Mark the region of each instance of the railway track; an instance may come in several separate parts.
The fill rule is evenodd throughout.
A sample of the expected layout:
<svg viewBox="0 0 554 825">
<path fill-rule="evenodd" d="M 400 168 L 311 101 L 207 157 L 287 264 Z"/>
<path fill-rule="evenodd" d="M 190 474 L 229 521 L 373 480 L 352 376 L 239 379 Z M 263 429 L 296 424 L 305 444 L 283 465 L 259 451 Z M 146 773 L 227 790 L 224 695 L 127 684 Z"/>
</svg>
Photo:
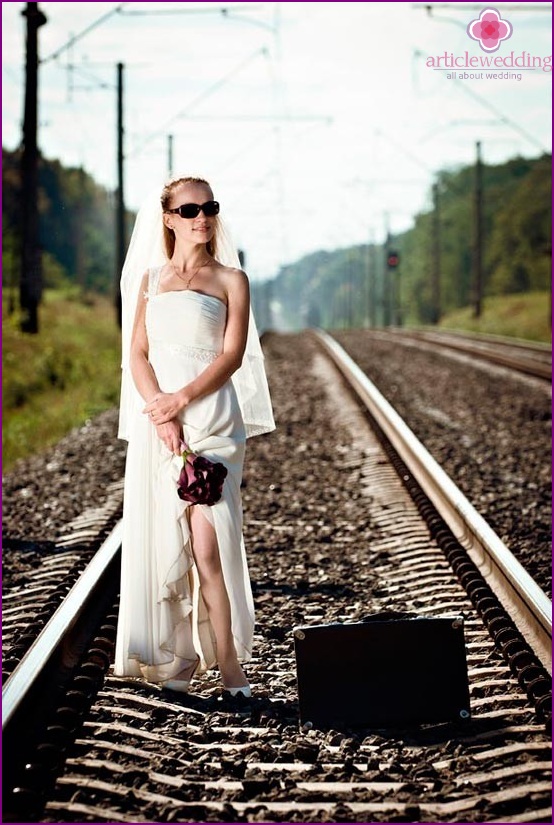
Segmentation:
<svg viewBox="0 0 554 825">
<path fill-rule="evenodd" d="M 469 557 L 493 590 L 523 635 L 551 673 L 552 622 L 550 601 L 512 555 L 509 550 L 445 473 L 368 378 L 342 348 L 327 333 L 319 333 L 319 338 L 346 380 L 355 391 L 402 461 L 407 467 L 459 542 L 466 550 Z"/>
<path fill-rule="evenodd" d="M 14 758 L 5 797 L 5 821 L 169 821 L 550 821 L 550 742 L 543 725 L 549 713 L 546 603 L 527 580 L 519 600 L 536 598 L 525 627 L 518 629 L 500 602 L 508 603 L 520 571 L 501 562 L 490 581 L 479 573 L 486 548 L 474 549 L 475 540 L 458 542 L 459 520 L 448 524 L 449 513 L 437 510 L 406 457 L 387 459 L 394 452 L 385 435 L 372 432 L 358 402 L 345 397 L 344 385 L 326 356 L 304 342 L 313 365 L 307 380 L 326 387 L 326 410 L 316 407 L 325 426 L 350 433 L 349 447 L 336 444 L 344 483 L 352 492 L 343 515 L 320 503 L 317 523 L 301 517 L 297 499 L 311 482 L 302 471 L 288 483 L 296 497 L 287 511 L 275 509 L 268 518 L 247 520 L 254 535 L 271 535 L 288 555 L 275 565 L 263 543 L 255 547 L 251 563 L 258 617 L 257 657 L 247 670 L 257 690 L 251 702 L 228 702 L 218 695 L 216 677 L 206 678 L 190 696 L 180 696 L 134 680 L 114 679 L 108 670 L 115 634 L 117 604 L 103 585 L 104 603 L 94 616 L 86 612 L 83 592 L 76 598 L 82 619 L 68 618 L 77 642 L 76 667 L 66 667 L 39 731 L 34 722 L 32 748 L 21 746 L 21 708 L 29 715 L 29 686 L 33 672 L 54 667 L 64 643 L 59 610 L 40 635 L 50 634 L 50 665 L 38 666 L 38 639 L 4 685 L 5 737 L 14 744 Z M 464 615 L 473 719 L 463 726 L 445 725 L 398 731 L 306 731 L 298 728 L 292 636 L 292 624 L 359 620 L 380 610 L 408 610 L 424 615 Z M 118 538 L 116 529 L 94 561 L 113 584 Z M 306 538 L 319 528 L 319 543 L 309 559 L 293 538 L 304 531 Z M 339 599 L 332 573 L 339 565 L 348 585 Z M 501 593 L 497 582 L 506 566 L 511 572 L 511 584 Z M 259 439 L 260 465 L 268 464 L 267 441 Z M 302 390 L 299 367 L 286 389 Z M 266 496 L 283 495 L 284 486 L 269 484 Z M 467 508 L 457 506 L 456 519 L 467 518 Z M 316 428 L 315 413 L 300 424 Z M 334 529 L 344 516 L 342 530 Z"/>
<path fill-rule="evenodd" d="M 121 517 L 123 497 L 123 481 L 108 484 L 102 505 L 89 508 L 65 524 L 59 531 L 53 542 L 52 551 L 40 562 L 40 569 L 34 572 L 30 584 L 26 578 L 3 593 L 2 650 L 2 683 L 6 681 L 34 642 L 37 636 L 60 606 L 70 590 L 95 555 L 103 540 Z M 12 548 L 9 538 L 2 548 L 8 554 Z"/>
<path fill-rule="evenodd" d="M 423 346 L 428 345 L 432 348 L 460 354 L 475 359 L 501 366 L 550 382 L 552 378 L 552 359 L 550 347 L 546 344 L 503 338 L 499 336 L 487 336 L 449 331 L 405 329 L 393 329 L 385 331 L 370 332 L 382 340 L 392 340 L 409 345 Z"/>
</svg>

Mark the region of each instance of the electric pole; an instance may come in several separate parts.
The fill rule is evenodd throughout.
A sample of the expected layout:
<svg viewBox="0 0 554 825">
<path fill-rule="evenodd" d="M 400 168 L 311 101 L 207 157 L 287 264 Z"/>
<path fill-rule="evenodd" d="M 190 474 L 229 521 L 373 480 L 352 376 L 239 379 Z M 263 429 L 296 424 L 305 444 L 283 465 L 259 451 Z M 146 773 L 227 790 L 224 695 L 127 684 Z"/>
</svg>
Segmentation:
<svg viewBox="0 0 554 825">
<path fill-rule="evenodd" d="M 378 326 L 378 316 L 377 312 L 378 304 L 377 288 L 378 282 L 378 263 L 377 248 L 374 230 L 372 230 L 370 237 L 370 321 L 370 325 L 373 329 Z"/>
<path fill-rule="evenodd" d="M 173 176 L 173 135 L 169 134 L 167 137 L 168 159 L 168 179 L 171 179 Z"/>
<path fill-rule="evenodd" d="M 22 239 L 20 282 L 21 331 L 35 334 L 39 332 L 38 309 L 42 295 L 42 264 L 40 247 L 38 197 L 38 164 L 39 156 L 37 140 L 38 104 L 38 29 L 47 22 L 47 18 L 38 7 L 38 3 L 28 2 L 25 9 L 22 13 L 27 22 L 26 39 L 26 76 L 21 167 Z"/>
<path fill-rule="evenodd" d="M 432 237 L 431 284 L 432 313 L 431 320 L 433 324 L 437 324 L 440 318 L 441 312 L 441 290 L 440 277 L 441 267 L 440 244 L 440 214 L 439 191 L 438 183 L 434 183 L 432 188 L 433 196 Z"/>
<path fill-rule="evenodd" d="M 483 238 L 482 224 L 483 204 L 482 169 L 481 146 L 480 141 L 476 141 L 476 148 L 475 184 L 474 201 L 474 235 L 473 258 L 473 316 L 479 319 L 482 310 L 483 273 L 482 268 Z"/>
<path fill-rule="evenodd" d="M 347 259 L 346 298 L 346 324 L 348 329 L 352 329 L 355 325 L 354 316 L 354 261 L 353 250 L 349 249 L 347 253 Z"/>
<path fill-rule="evenodd" d="M 84 242 L 84 218 L 85 184 L 85 173 L 82 165 L 77 172 L 79 181 L 78 190 L 78 194 L 75 206 L 75 226 L 74 230 L 75 244 L 75 263 L 76 277 L 82 297 L 85 293 L 86 289 Z"/>
<path fill-rule="evenodd" d="M 389 250 L 391 242 L 391 235 L 389 225 L 389 218 L 388 213 L 385 213 L 385 226 L 386 232 L 384 252 L 385 256 L 385 275 L 383 285 L 383 323 L 385 327 L 391 326 L 392 306 L 391 269 L 388 264 Z"/>
<path fill-rule="evenodd" d="M 116 264 L 115 283 L 116 309 L 118 325 L 121 329 L 122 313 L 120 283 L 121 274 L 125 258 L 126 246 L 124 193 L 124 137 L 123 114 L 123 83 L 124 67 L 123 63 L 117 63 L 117 182 L 116 205 Z"/>
</svg>

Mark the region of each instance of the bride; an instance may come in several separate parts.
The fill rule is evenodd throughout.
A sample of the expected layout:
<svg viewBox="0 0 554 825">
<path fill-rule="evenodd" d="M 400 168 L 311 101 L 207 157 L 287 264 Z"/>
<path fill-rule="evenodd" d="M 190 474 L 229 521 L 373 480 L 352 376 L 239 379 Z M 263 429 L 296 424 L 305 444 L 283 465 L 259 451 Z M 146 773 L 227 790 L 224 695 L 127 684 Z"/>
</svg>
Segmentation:
<svg viewBox="0 0 554 825">
<path fill-rule="evenodd" d="M 242 533 L 242 510 L 240 490 L 246 437 L 275 429 L 262 355 L 250 306 L 248 277 L 241 269 L 219 214 L 219 205 L 205 179 L 186 177 L 170 181 L 156 198 L 149 198 L 138 214 L 122 276 L 123 373 L 119 436 L 129 441 L 125 476 L 120 610 L 114 674 L 138 676 L 173 690 L 187 691 L 192 677 L 218 665 L 225 690 L 250 696 L 251 690 L 241 664 L 251 657 L 254 617 L 253 602 Z M 176 491 L 182 460 L 183 442 L 195 453 L 224 465 L 227 470 L 221 499 L 212 506 L 182 502 Z"/>
</svg>

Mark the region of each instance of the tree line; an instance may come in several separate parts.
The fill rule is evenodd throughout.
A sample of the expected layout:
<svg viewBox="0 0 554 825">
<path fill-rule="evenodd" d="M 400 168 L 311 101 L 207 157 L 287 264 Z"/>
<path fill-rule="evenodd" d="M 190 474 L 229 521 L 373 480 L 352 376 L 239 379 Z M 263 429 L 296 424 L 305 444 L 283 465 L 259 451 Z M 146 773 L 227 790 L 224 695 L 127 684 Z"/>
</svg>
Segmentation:
<svg viewBox="0 0 554 825">
<path fill-rule="evenodd" d="M 252 285 L 253 303 L 261 330 L 273 326 L 292 329 L 319 325 L 328 327 L 382 325 L 395 320 L 392 303 L 405 323 L 431 323 L 436 313 L 432 282 L 433 256 L 439 251 L 440 313 L 469 305 L 472 297 L 472 256 L 474 225 L 474 167 L 467 166 L 443 171 L 437 174 L 434 199 L 429 192 L 429 207 L 415 216 L 413 228 L 391 237 L 387 246 L 378 244 L 362 244 L 338 250 L 314 252 L 282 268 L 274 279 Z M 483 165 L 483 287 L 485 296 L 549 289 L 551 265 L 551 154 L 532 159 L 514 158 L 500 165 Z M 46 287 L 78 286 L 83 290 L 113 295 L 115 276 L 115 194 L 97 184 L 82 168 L 65 168 L 58 160 L 40 160 L 39 205 L 44 281 Z M 20 262 L 21 192 L 18 151 L 2 150 L 3 286 L 17 288 Z M 399 253 L 399 266 L 391 271 L 385 259 L 390 248 Z M 129 232 L 135 215 L 127 213 L 127 227 Z"/>
<path fill-rule="evenodd" d="M 114 281 L 115 242 L 113 193 L 100 186 L 82 168 L 66 168 L 58 161 L 41 158 L 39 172 L 40 243 L 42 255 L 44 286 L 51 289 L 77 285 L 85 292 L 112 294 Z M 2 149 L 2 180 L 3 188 L 2 210 L 3 230 L 2 243 L 3 263 L 3 286 L 16 288 L 19 281 L 21 234 L 21 203 L 20 152 Z"/>
<path fill-rule="evenodd" d="M 413 228 L 390 238 L 388 245 L 366 244 L 333 251 L 312 253 L 285 267 L 263 288 L 270 299 L 274 324 L 281 328 L 293 329 L 318 325 L 328 327 L 381 325 L 398 320 L 408 323 L 431 323 L 437 318 L 432 279 L 435 254 L 439 253 L 440 314 L 472 304 L 472 262 L 474 230 L 474 166 L 466 166 L 457 169 L 440 171 L 437 177 L 434 197 L 429 192 L 429 207 L 415 216 Z M 483 295 L 490 296 L 548 289 L 550 284 L 551 254 L 551 154 L 534 159 L 515 158 L 501 164 L 482 166 L 483 209 L 482 220 L 483 252 Z M 392 249 L 399 254 L 399 265 L 393 269 L 387 266 L 387 253 Z"/>
</svg>

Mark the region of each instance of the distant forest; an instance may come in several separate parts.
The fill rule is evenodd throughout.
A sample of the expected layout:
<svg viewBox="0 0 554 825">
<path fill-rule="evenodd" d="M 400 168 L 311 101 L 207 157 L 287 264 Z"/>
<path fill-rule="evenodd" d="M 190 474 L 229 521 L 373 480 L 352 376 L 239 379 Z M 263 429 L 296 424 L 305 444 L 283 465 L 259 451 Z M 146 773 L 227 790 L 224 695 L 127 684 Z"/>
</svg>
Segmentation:
<svg viewBox="0 0 554 825">
<path fill-rule="evenodd" d="M 440 314 L 471 304 L 472 298 L 472 252 L 473 246 L 475 171 L 473 165 L 439 172 L 437 180 L 438 204 L 438 231 L 433 229 L 433 207 L 415 216 L 413 228 L 390 239 L 389 248 L 399 254 L 399 266 L 392 271 L 386 267 L 386 250 L 380 245 L 362 245 L 328 252 L 320 250 L 282 268 L 277 277 L 264 286 L 266 301 L 271 303 L 273 319 L 281 329 L 320 325 L 329 329 L 347 326 L 381 325 L 394 318 L 387 309 L 399 294 L 402 320 L 407 323 L 432 323 L 435 315 L 431 284 L 434 250 L 438 245 L 440 264 Z M 551 154 L 535 159 L 516 158 L 499 165 L 482 165 L 483 199 L 483 294 L 487 296 L 549 289 L 551 268 Z"/>
<path fill-rule="evenodd" d="M 40 239 L 42 251 L 44 282 L 45 287 L 60 287 L 76 284 L 85 291 L 112 294 L 115 277 L 115 201 L 112 193 L 98 185 L 90 175 L 78 168 L 65 168 L 58 161 L 41 159 L 39 173 L 39 195 Z M 2 240 L 3 266 L 3 286 L 13 286 L 19 282 L 20 250 L 20 190 L 19 153 L 2 149 L 2 183 L 3 187 L 2 210 L 3 231 Z"/>
<path fill-rule="evenodd" d="M 442 313 L 471 303 L 474 211 L 474 166 L 442 171 L 437 175 L 438 214 L 431 207 L 414 217 L 414 227 L 390 239 L 389 248 L 399 253 L 400 265 L 393 271 L 386 269 L 386 251 L 382 245 L 360 245 L 333 251 L 318 251 L 282 268 L 274 280 L 253 283 L 253 301 L 261 330 L 273 326 L 292 329 L 318 325 L 326 327 L 381 325 L 391 319 L 389 309 L 398 294 L 403 322 L 430 323 L 434 316 L 431 276 L 435 248 L 440 252 L 440 309 Z M 515 158 L 500 165 L 483 165 L 483 284 L 485 296 L 549 289 L 551 266 L 551 154 L 534 159 Z M 77 285 L 85 291 L 112 294 L 115 277 L 115 243 L 114 196 L 80 168 L 64 168 L 58 161 L 41 159 L 39 205 L 45 287 Z M 20 247 L 20 185 L 18 152 L 3 151 L 3 286 L 14 286 L 18 283 Z M 130 212 L 127 225 L 130 231 L 134 217 Z"/>
</svg>

